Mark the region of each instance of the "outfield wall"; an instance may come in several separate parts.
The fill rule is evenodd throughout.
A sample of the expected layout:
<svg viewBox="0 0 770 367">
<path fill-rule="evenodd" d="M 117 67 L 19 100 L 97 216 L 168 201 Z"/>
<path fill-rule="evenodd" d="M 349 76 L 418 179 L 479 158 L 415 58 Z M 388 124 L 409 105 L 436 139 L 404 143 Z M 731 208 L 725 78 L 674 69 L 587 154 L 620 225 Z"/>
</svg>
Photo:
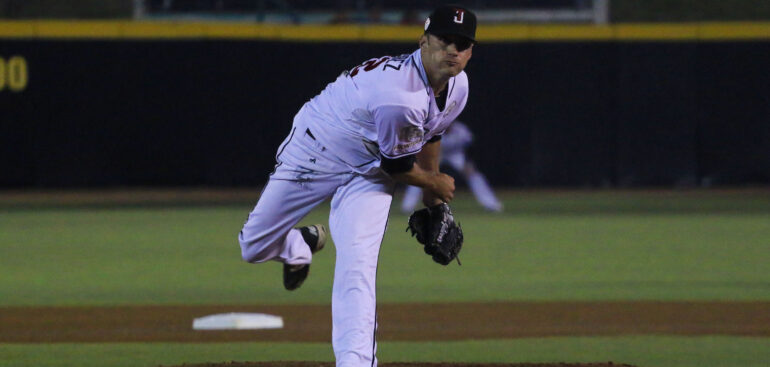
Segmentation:
<svg viewBox="0 0 770 367">
<path fill-rule="evenodd" d="M 371 57 L 411 52 L 415 48 L 419 27 L 286 27 L 114 22 L 17 22 L 0 24 L 0 187 L 77 187 L 175 185 L 260 185 L 274 165 L 274 152 L 289 129 L 294 112 L 340 73 Z M 487 27 L 479 30 L 480 43 L 468 68 L 471 90 L 468 106 L 461 117 L 474 129 L 477 141 L 470 154 L 495 186 L 629 186 L 770 183 L 770 25 L 761 23 L 723 24 L 588 26 L 529 26 Z"/>
</svg>

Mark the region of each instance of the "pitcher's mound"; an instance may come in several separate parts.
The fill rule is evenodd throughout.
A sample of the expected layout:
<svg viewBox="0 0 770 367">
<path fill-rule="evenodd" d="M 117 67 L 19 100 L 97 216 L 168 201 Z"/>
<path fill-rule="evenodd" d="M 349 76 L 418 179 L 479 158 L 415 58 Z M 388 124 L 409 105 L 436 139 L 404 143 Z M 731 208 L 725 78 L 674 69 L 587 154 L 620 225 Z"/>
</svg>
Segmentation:
<svg viewBox="0 0 770 367">
<path fill-rule="evenodd" d="M 636 367 L 628 364 L 620 364 L 612 362 L 594 363 L 567 363 L 563 362 L 557 363 L 526 363 L 504 364 L 497 363 L 493 364 L 477 363 L 430 363 L 412 362 L 410 363 L 396 362 L 390 363 L 379 363 L 378 367 Z M 185 364 L 183 367 L 335 367 L 334 362 L 295 362 L 281 361 L 279 362 L 240 362 L 218 363 L 196 364 Z M 181 367 L 183 366 L 171 366 L 174 367 Z"/>
</svg>

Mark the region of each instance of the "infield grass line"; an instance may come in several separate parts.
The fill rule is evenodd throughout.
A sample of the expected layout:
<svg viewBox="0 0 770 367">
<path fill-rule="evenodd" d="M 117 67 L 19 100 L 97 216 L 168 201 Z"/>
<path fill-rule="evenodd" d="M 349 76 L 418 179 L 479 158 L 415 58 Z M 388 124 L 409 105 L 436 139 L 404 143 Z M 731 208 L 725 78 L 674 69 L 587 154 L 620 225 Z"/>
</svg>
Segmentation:
<svg viewBox="0 0 770 367">
<path fill-rule="evenodd" d="M 770 300 L 770 200 L 762 193 L 697 193 L 678 196 L 674 193 L 587 193 L 581 192 L 503 193 L 506 210 L 501 214 L 484 213 L 467 192 L 460 192 L 453 205 L 464 230 L 463 266 L 440 266 L 432 262 L 416 241 L 404 232 L 407 216 L 393 209 L 380 256 L 377 299 L 382 302 L 424 302 L 550 300 Z M 313 273 L 299 292 L 286 292 L 281 285 L 280 263 L 252 264 L 242 262 L 236 236 L 253 202 L 241 205 L 164 207 L 29 208 L 0 211 L 0 305 L 53 305 L 301 303 L 322 304 L 330 301 L 335 246 L 313 258 Z M 322 204 L 301 223 L 328 222 L 328 204 Z"/>
</svg>

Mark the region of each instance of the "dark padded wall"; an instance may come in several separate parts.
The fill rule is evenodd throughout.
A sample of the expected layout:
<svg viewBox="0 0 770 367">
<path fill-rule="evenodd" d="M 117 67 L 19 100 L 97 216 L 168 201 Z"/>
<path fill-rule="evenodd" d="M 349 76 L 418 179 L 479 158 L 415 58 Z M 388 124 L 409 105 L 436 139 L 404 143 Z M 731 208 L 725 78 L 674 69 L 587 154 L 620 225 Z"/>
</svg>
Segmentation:
<svg viewBox="0 0 770 367">
<path fill-rule="evenodd" d="M 0 187 L 75 187 L 211 185 L 215 186 L 258 185 L 264 183 L 274 164 L 274 151 L 288 132 L 294 112 L 340 73 L 371 57 L 412 52 L 417 43 L 290 43 L 259 41 L 80 41 L 3 40 L 0 44 L 0 57 L 23 56 L 28 64 L 29 83 L 23 92 L 0 90 Z M 471 86 L 469 103 L 461 118 L 470 125 L 477 139 L 469 154 L 497 186 L 578 186 L 583 187 L 770 183 L 770 42 L 691 42 L 526 42 L 481 44 L 467 69 Z"/>
</svg>

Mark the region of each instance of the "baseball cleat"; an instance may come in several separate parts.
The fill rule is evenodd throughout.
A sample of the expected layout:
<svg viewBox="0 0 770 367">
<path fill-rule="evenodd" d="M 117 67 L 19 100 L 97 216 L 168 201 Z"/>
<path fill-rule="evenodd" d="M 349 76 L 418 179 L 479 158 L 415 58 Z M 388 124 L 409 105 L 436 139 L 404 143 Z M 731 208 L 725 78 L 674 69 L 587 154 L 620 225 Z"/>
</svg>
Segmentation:
<svg viewBox="0 0 770 367">
<path fill-rule="evenodd" d="M 288 290 L 294 290 L 300 287 L 309 274 L 309 270 L 310 264 L 298 264 L 296 265 L 284 264 L 283 269 L 283 277 L 284 287 Z M 327 238 L 326 229 L 321 223 L 315 225 L 307 226 L 298 228 L 305 242 L 314 254 L 323 249 Z"/>
<path fill-rule="evenodd" d="M 314 224 L 316 225 L 307 226 L 298 228 L 302 234 L 303 238 L 310 248 L 313 254 L 318 252 L 323 249 L 327 238 L 327 232 L 325 227 L 321 224 Z"/>
</svg>

